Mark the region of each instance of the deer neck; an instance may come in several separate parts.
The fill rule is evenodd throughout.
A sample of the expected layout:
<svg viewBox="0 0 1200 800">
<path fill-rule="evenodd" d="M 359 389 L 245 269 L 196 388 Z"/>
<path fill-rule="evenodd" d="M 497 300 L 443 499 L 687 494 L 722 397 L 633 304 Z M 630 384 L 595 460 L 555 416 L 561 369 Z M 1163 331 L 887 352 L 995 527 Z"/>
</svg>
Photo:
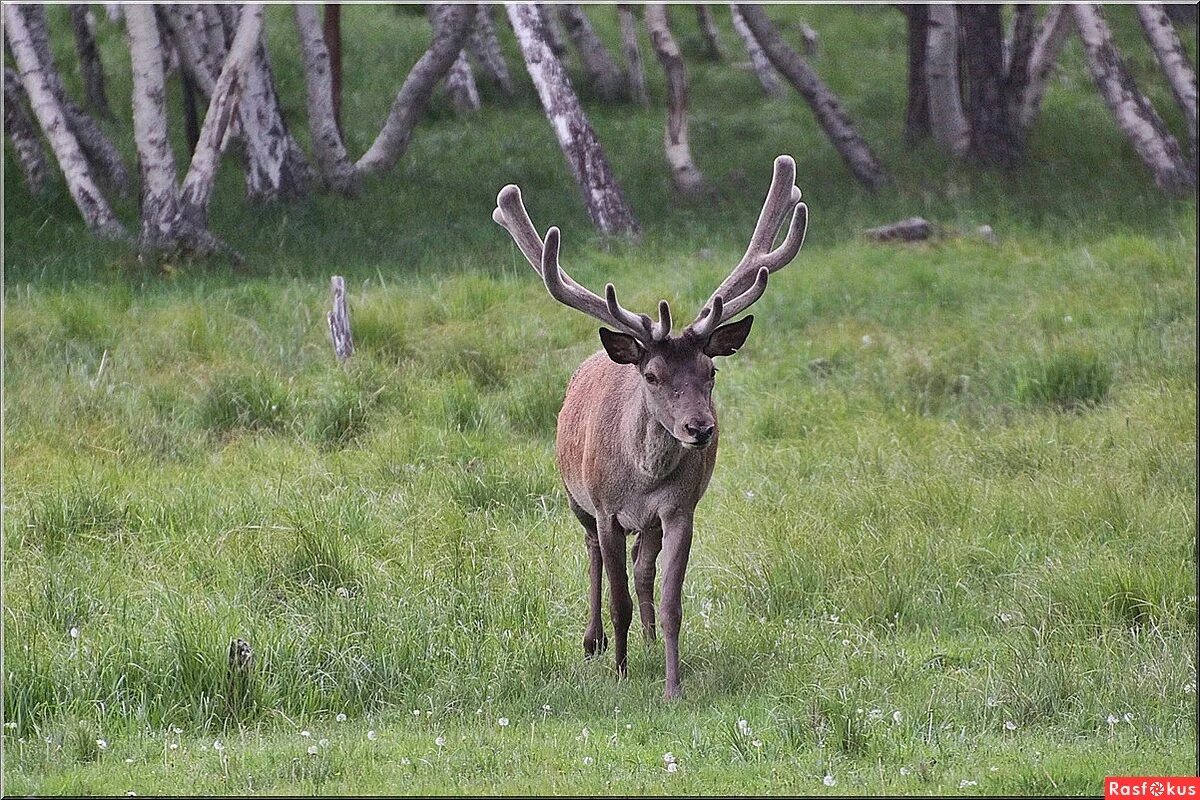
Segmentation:
<svg viewBox="0 0 1200 800">
<path fill-rule="evenodd" d="M 653 415 L 643 392 L 639 390 L 633 399 L 630 411 L 625 417 L 623 436 L 627 456 L 640 474 L 652 479 L 665 477 L 675 470 L 684 454 L 685 448 Z"/>
</svg>

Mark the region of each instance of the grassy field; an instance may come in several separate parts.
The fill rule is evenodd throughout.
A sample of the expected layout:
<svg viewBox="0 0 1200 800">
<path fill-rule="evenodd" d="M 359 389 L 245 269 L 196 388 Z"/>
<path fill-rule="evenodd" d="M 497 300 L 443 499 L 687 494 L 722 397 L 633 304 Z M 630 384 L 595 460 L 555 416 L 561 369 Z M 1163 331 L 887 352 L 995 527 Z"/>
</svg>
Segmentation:
<svg viewBox="0 0 1200 800">
<path fill-rule="evenodd" d="M 486 109 L 470 122 L 455 120 L 440 94 L 402 163 L 355 201 L 319 195 L 299 204 L 248 209 L 232 165 L 220 176 L 212 227 L 247 256 L 240 272 L 221 262 L 146 264 L 85 234 L 63 190 L 31 200 L 5 154 L 4 788 L 6 793 L 1013 793 L 1098 794 L 1104 775 L 1196 772 L 1196 201 L 1162 198 L 1115 129 L 1070 42 L 1022 168 L 1010 175 L 979 173 L 899 141 L 904 101 L 903 17 L 890 7 L 771 8 L 781 23 L 805 18 L 823 37 L 816 62 L 896 179 L 875 197 L 855 185 L 800 100 L 763 101 L 748 71 L 703 63 L 691 15 L 675 14 L 693 82 L 693 151 L 722 198 L 701 208 L 673 201 L 661 153 L 663 77 L 648 63 L 656 109 L 587 106 L 646 231 L 640 243 L 597 241 L 530 89 L 509 105 L 485 91 Z M 662 648 L 632 647 L 630 679 L 582 658 L 586 552 L 552 464 L 554 419 L 571 370 L 598 346 L 594 323 L 552 301 L 489 213 L 501 185 L 519 182 L 536 223 L 564 228 L 563 265 L 590 287 L 613 279 L 628 306 L 647 310 L 664 296 L 682 318 L 699 305 L 744 249 L 777 153 L 793 153 L 812 219 L 804 252 L 772 281 L 747 348 L 723 365 L 715 396 L 723 424 L 720 463 L 702 506 L 685 594 L 682 702 L 662 703 Z M 351 152 L 362 153 L 427 34 L 423 17 L 376 6 L 346 11 L 346 122 Z M 997 243 L 967 235 L 911 247 L 868 246 L 860 229 L 917 214 L 963 232 L 991 224 Z M 303 139 L 303 90 L 288 9 L 268 10 L 274 66 L 297 134 Z M 1128 8 L 1108 8 L 1135 73 L 1177 133 L 1183 124 Z M 345 370 L 333 361 L 324 324 L 330 274 L 347 275 L 358 354 Z M 129 147 L 128 62 L 118 29 L 103 25 L 102 44 L 121 118 L 109 130 Z M 251 642 L 256 665 L 249 685 L 228 683 L 225 653 L 233 636 Z M 59 57 L 74 65 L 64 8 L 50 11 Z M 604 35 L 615 40 L 610 12 L 590 9 Z M 718 12 L 727 47 L 738 43 Z"/>
</svg>

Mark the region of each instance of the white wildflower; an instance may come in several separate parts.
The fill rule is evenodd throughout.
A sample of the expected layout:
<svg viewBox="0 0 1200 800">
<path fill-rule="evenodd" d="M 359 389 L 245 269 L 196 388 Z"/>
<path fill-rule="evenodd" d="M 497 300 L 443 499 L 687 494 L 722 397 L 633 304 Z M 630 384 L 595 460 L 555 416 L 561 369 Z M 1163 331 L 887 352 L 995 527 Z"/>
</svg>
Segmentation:
<svg viewBox="0 0 1200 800">
<path fill-rule="evenodd" d="M 347 588 L 342 586 L 338 586 L 336 590 L 336 594 L 340 597 L 344 599 L 349 599 L 349 592 Z"/>
<path fill-rule="evenodd" d="M 1128 723 L 1132 723 L 1134 719 L 1134 715 L 1130 712 L 1126 712 L 1122 718 L 1124 722 Z"/>
<path fill-rule="evenodd" d="M 215 740 L 213 744 L 213 749 L 218 752 L 222 751 L 224 748 L 224 746 L 219 740 Z"/>
<path fill-rule="evenodd" d="M 307 754 L 313 756 L 318 755 L 318 747 L 315 745 L 310 745 L 307 749 Z"/>
<path fill-rule="evenodd" d="M 347 720 L 347 715 L 344 713 L 338 713 L 335 718 L 335 722 L 342 723 Z"/>
<path fill-rule="evenodd" d="M 899 710 L 895 710 L 892 715 L 893 723 L 897 724 L 901 723 L 902 719 L 902 712 Z"/>
<path fill-rule="evenodd" d="M 869 721 L 880 721 L 883 717 L 883 711 L 880 709 L 871 709 L 866 716 Z"/>
<path fill-rule="evenodd" d="M 965 779 L 960 781 L 959 787 L 960 789 L 965 788 L 972 787 L 977 785 L 977 781 Z"/>
<path fill-rule="evenodd" d="M 376 731 L 372 729 L 373 730 L 368 730 L 367 735 L 368 740 L 373 741 L 377 740 L 378 736 Z"/>
<path fill-rule="evenodd" d="M 318 743 L 320 747 L 325 748 L 329 747 L 330 741 L 328 738 L 321 738 Z"/>
<path fill-rule="evenodd" d="M 134 763 L 134 759 L 132 758 L 127 758 L 124 760 L 125 764 L 129 765 Z"/>
<path fill-rule="evenodd" d="M 899 774 L 902 776 L 907 776 L 911 774 L 911 770 L 907 767 L 903 766 L 899 770 Z"/>
<path fill-rule="evenodd" d="M 1004 723 L 1005 730 L 1010 731 L 1016 731 L 1017 725 L 1014 721 L 1010 720 L 1006 720 Z"/>
<path fill-rule="evenodd" d="M 835 778 L 831 774 L 827 774 L 823 779 L 824 786 L 831 787 L 836 786 L 837 782 Z"/>
<path fill-rule="evenodd" d="M 301 730 L 300 732 L 300 736 L 303 737 L 307 738 L 311 736 L 311 732 L 307 730 Z"/>
<path fill-rule="evenodd" d="M 669 773 L 675 773 L 679 770 L 679 765 L 673 762 L 666 765 L 666 771 Z"/>
<path fill-rule="evenodd" d="M 440 748 L 445 746 L 446 742 L 446 738 L 440 735 L 435 738 L 435 745 Z"/>
<path fill-rule="evenodd" d="M 1110 713 L 1107 717 L 1107 723 L 1110 727 L 1116 725 L 1120 721 L 1118 717 L 1114 714 Z"/>
<path fill-rule="evenodd" d="M 421 713 L 420 709 L 414 709 L 412 713 L 414 717 L 420 717 Z"/>
<path fill-rule="evenodd" d="M 669 764 L 676 763 L 677 759 L 672 752 L 668 751 L 662 755 L 664 763 Z"/>
<path fill-rule="evenodd" d="M 503 728 L 504 727 L 508 727 L 510 724 L 510 720 L 506 717 L 501 717 L 498 721 L 498 725 Z"/>
<path fill-rule="evenodd" d="M 411 763 L 410 759 L 406 757 L 402 757 L 400 760 L 401 765 L 407 766 L 411 765 Z"/>
<path fill-rule="evenodd" d="M 758 739 L 753 739 L 751 742 L 752 746 L 756 748 L 762 748 L 762 741 Z"/>
<path fill-rule="evenodd" d="M 168 746 L 169 751 L 170 750 L 176 750 L 179 748 L 179 744 L 175 742 L 171 742 Z"/>
<path fill-rule="evenodd" d="M 1000 705 L 1000 701 L 995 697 L 989 696 L 986 700 L 987 707 L 992 708 L 996 707 Z"/>
<path fill-rule="evenodd" d="M 96 740 L 97 747 L 101 750 L 105 750 L 108 748 L 108 744 L 106 740 L 102 738 Z"/>
<path fill-rule="evenodd" d="M 594 764 L 594 759 L 590 756 L 585 756 L 582 760 L 583 766 L 589 766 Z"/>
<path fill-rule="evenodd" d="M 740 719 L 736 722 L 739 733 L 743 736 L 749 736 L 752 734 L 752 730 L 746 719 Z"/>
<path fill-rule="evenodd" d="M 590 729 L 585 726 L 582 730 L 582 736 L 585 741 L 590 737 L 591 733 Z"/>
<path fill-rule="evenodd" d="M 79 628 L 74 626 L 69 629 L 69 634 L 72 639 L 78 639 L 80 635 Z"/>
<path fill-rule="evenodd" d="M 873 343 L 873 338 L 868 334 L 862 336 L 861 342 L 863 347 L 870 347 Z M 832 784 L 826 784 L 829 785 L 834 785 Z"/>
</svg>

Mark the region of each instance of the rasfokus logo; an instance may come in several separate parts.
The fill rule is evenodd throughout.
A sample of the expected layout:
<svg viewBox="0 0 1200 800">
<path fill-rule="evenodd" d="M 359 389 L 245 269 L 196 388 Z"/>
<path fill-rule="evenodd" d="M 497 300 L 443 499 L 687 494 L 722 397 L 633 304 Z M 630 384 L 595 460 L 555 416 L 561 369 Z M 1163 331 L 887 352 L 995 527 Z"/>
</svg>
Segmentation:
<svg viewBox="0 0 1200 800">
<path fill-rule="evenodd" d="M 1200 778 L 1187 776 L 1140 776 L 1138 777 L 1109 777 L 1105 779 L 1105 794 L 1106 800 L 1114 798 L 1200 798 Z"/>
</svg>

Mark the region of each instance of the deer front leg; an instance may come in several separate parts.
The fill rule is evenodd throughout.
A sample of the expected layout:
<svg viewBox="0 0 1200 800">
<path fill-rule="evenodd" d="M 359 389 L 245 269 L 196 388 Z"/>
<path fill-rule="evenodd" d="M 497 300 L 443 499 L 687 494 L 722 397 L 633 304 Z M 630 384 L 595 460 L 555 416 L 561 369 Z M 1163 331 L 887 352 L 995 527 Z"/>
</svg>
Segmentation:
<svg viewBox="0 0 1200 800">
<path fill-rule="evenodd" d="M 624 676 L 628 674 L 627 652 L 628 632 L 632 618 L 632 602 L 629 591 L 626 558 L 625 532 L 612 517 L 605 519 L 597 519 L 598 538 L 604 569 L 608 576 L 610 591 L 610 611 L 614 630 L 615 650 L 614 654 L 619 675 Z"/>
<path fill-rule="evenodd" d="M 585 529 L 585 542 L 588 551 L 589 565 L 589 621 L 584 635 L 583 644 L 586 657 L 593 658 L 603 653 L 607 646 L 607 639 L 603 630 L 601 606 L 602 558 L 598 537 L 596 520 L 571 499 L 570 507 Z"/>
<path fill-rule="evenodd" d="M 692 511 L 676 513 L 663 519 L 664 574 L 660 615 L 665 641 L 666 671 L 665 699 L 669 700 L 677 698 L 682 694 L 679 676 L 679 648 L 678 644 L 682 615 L 682 587 L 690 553 L 693 530 L 693 520 Z"/>
<path fill-rule="evenodd" d="M 656 641 L 656 633 L 654 599 L 654 585 L 656 574 L 656 560 L 662 548 L 663 535 L 661 528 L 648 527 L 640 533 L 633 549 L 634 571 L 634 580 L 639 606 L 640 617 L 646 640 L 650 642 Z"/>
</svg>

